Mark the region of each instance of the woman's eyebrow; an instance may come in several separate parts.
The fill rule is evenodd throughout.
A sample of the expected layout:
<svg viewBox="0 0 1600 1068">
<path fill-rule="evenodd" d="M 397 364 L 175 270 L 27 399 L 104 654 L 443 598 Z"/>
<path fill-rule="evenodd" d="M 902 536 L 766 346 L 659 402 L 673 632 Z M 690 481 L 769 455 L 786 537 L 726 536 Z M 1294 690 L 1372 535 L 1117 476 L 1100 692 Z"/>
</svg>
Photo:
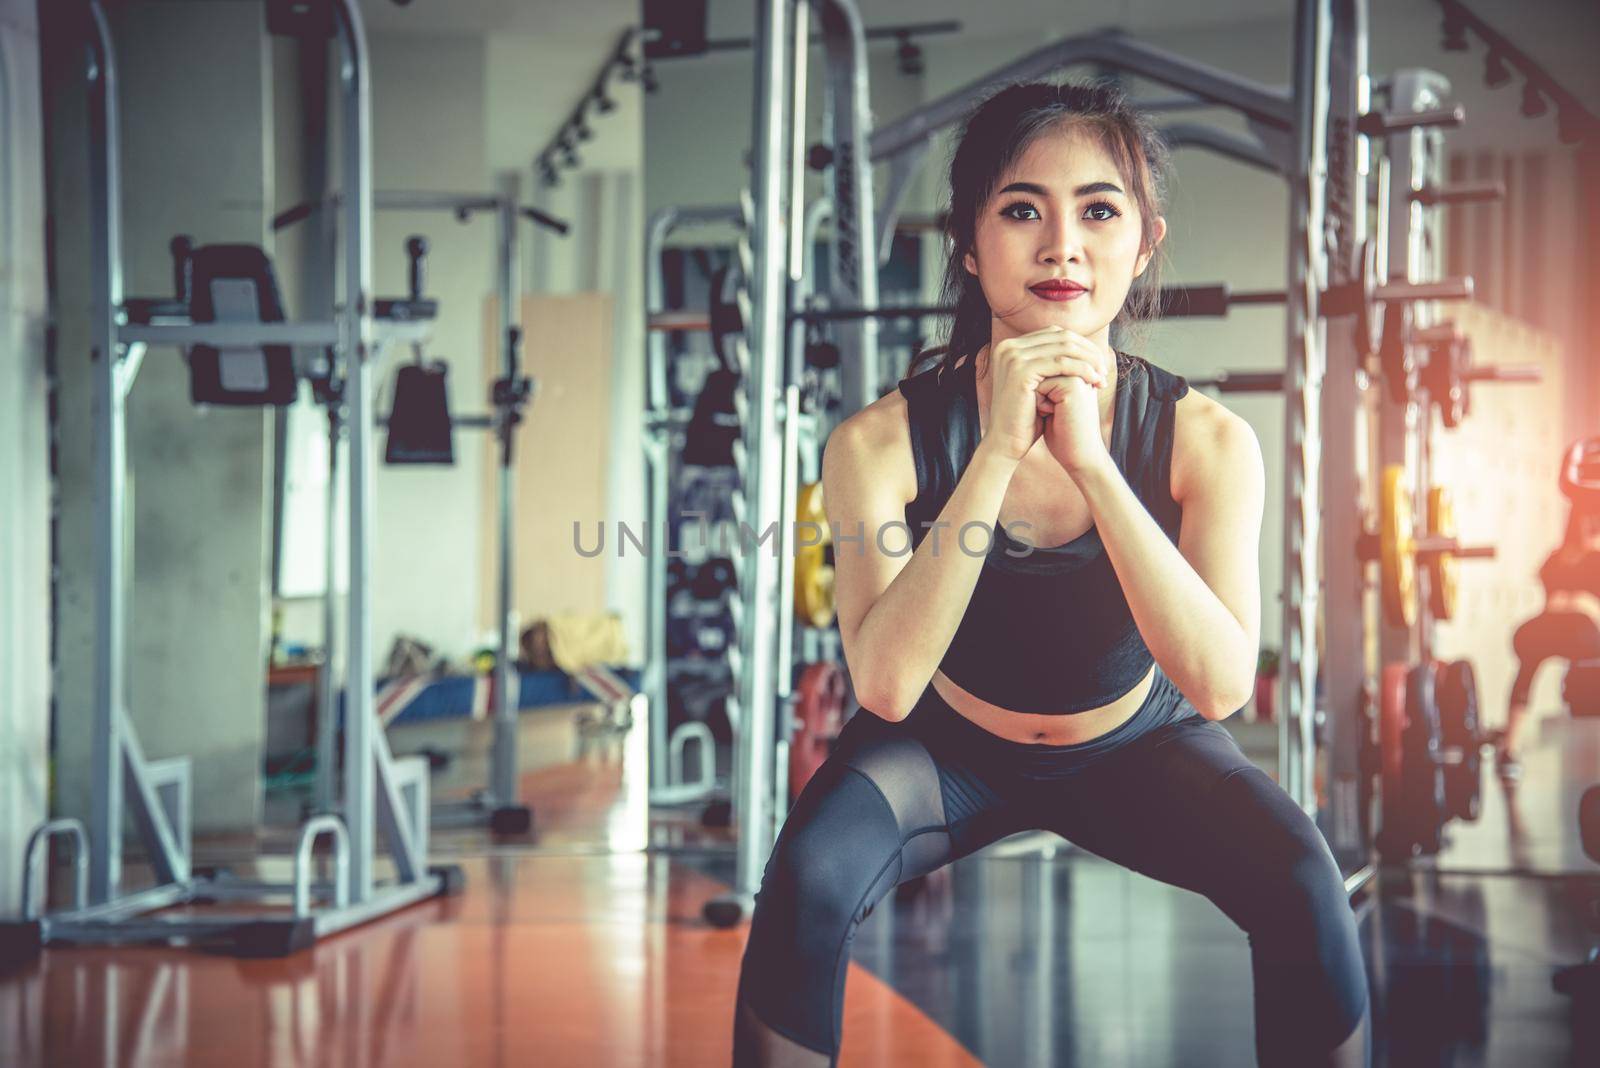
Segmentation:
<svg viewBox="0 0 1600 1068">
<path fill-rule="evenodd" d="M 1125 195 L 1123 190 L 1112 181 L 1096 181 L 1077 187 L 1073 192 L 1075 198 L 1104 192 L 1110 192 Z M 1000 194 L 1019 192 L 1044 197 L 1050 196 L 1049 192 L 1044 186 L 1028 182 L 1013 182 L 999 190 Z"/>
</svg>

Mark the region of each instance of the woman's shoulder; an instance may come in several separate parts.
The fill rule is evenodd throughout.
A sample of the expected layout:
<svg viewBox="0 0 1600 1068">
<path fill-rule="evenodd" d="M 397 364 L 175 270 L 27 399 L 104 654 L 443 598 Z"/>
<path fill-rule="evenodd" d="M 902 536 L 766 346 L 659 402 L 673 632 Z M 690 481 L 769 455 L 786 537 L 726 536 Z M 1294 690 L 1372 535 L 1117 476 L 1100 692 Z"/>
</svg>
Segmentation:
<svg viewBox="0 0 1600 1068">
<path fill-rule="evenodd" d="M 1192 488 L 1218 478 L 1237 477 L 1245 473 L 1241 467 L 1262 467 L 1260 444 L 1254 430 L 1247 421 L 1210 396 L 1187 387 L 1175 404 L 1171 472 L 1171 490 L 1175 499 L 1182 501 Z"/>
<path fill-rule="evenodd" d="M 1185 378 L 1142 356 L 1126 353 L 1120 353 L 1126 362 L 1127 373 L 1140 375 L 1142 385 L 1152 400 L 1176 402 L 1194 394 Z"/>
<path fill-rule="evenodd" d="M 1136 385 L 1152 400 L 1173 402 L 1175 448 L 1185 445 L 1203 445 L 1215 440 L 1215 435 L 1250 430 L 1248 423 L 1211 397 L 1190 387 L 1186 378 L 1161 366 L 1147 357 L 1118 351 L 1126 364 L 1125 375 L 1141 379 Z"/>
<path fill-rule="evenodd" d="M 893 390 L 841 421 L 829 434 L 824 453 L 824 475 L 851 480 L 866 479 L 893 488 L 897 498 L 902 497 L 908 502 L 916 497 L 917 482 L 907 415 L 907 400 L 899 390 Z"/>
</svg>

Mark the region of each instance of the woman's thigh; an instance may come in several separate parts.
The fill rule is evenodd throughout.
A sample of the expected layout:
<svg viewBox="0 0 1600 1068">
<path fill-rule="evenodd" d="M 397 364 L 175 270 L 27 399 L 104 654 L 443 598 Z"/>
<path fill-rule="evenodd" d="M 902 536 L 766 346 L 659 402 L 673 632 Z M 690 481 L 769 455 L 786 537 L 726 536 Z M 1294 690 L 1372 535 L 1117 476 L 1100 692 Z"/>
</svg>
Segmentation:
<svg viewBox="0 0 1600 1068">
<path fill-rule="evenodd" d="M 1522 660 L 1536 665 L 1549 657 L 1576 660 L 1600 658 L 1600 628 L 1585 614 L 1574 612 L 1546 612 L 1532 618 L 1521 625 L 1513 635 L 1513 649 Z"/>
<path fill-rule="evenodd" d="M 1312 859 L 1325 861 L 1336 875 L 1338 869 L 1319 830 L 1298 805 L 1244 754 L 1225 727 L 1195 715 L 1149 733 L 1063 784 L 1049 784 L 1039 803 L 1046 814 L 1048 828 L 1097 855 L 1164 882 L 1208 895 L 1237 921 L 1236 909 L 1248 907 L 1241 897 Z"/>
<path fill-rule="evenodd" d="M 834 848 L 886 810 L 893 818 L 893 835 L 878 835 L 878 847 L 902 850 L 899 882 L 922 875 L 1020 829 L 1027 815 L 991 769 L 985 768 L 910 728 L 905 722 L 889 722 L 862 708 L 847 722 L 829 756 L 795 802 L 780 832 L 780 845 L 808 840 L 814 848 Z"/>
</svg>

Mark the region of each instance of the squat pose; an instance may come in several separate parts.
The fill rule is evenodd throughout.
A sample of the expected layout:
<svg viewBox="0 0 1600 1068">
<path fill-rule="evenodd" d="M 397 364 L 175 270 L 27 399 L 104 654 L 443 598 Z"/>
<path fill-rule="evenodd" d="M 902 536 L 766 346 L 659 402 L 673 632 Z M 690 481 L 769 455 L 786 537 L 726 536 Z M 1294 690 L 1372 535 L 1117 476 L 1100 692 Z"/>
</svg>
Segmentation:
<svg viewBox="0 0 1600 1068">
<path fill-rule="evenodd" d="M 892 888 L 1017 831 L 1046 828 L 1109 860 L 1210 897 L 1248 936 L 1253 957 L 1256 1050 L 1262 1065 L 1366 1064 L 1368 994 L 1356 929 L 1336 864 L 1315 825 L 1216 723 L 1244 705 L 1252 684 L 1259 631 L 1258 553 L 1264 479 L 1259 447 L 1247 424 L 1157 366 L 1109 347 L 1111 323 L 1148 314 L 1157 291 L 1149 266 L 1166 229 L 1158 209 L 1164 153 L 1148 122 L 1111 89 L 1035 84 L 1005 88 L 972 113 L 951 162 L 947 299 L 958 307 L 942 360 L 836 428 L 822 464 L 828 520 L 835 525 L 838 621 L 860 707 L 789 813 L 763 874 L 740 976 L 734 1026 L 735 1065 L 832 1066 L 840 1048 L 844 980 L 853 936 L 867 913 Z M 895 555 L 899 540 L 895 525 L 909 524 L 915 551 Z"/>
</svg>

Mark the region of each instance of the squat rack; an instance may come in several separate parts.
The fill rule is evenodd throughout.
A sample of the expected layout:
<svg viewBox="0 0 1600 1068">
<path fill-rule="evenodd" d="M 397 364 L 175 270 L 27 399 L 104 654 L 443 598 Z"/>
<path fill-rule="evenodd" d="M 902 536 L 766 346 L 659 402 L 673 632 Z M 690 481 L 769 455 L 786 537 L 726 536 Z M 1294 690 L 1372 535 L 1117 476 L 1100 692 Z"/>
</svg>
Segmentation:
<svg viewBox="0 0 1600 1068">
<path fill-rule="evenodd" d="M 374 725 L 370 604 L 372 367 L 389 343 L 420 336 L 418 324 L 376 324 L 371 281 L 371 183 L 370 90 L 365 28 L 355 0 L 338 0 L 327 9 L 328 22 L 284 28 L 276 19 L 296 17 L 268 7 L 269 32 L 316 32 L 340 41 L 344 212 L 341 221 L 344 300 L 325 322 L 189 322 L 186 310 L 158 301 L 125 300 L 122 279 L 120 137 L 116 61 L 112 37 L 100 0 L 89 0 L 90 209 L 93 305 L 96 609 L 92 737 L 92 795 L 88 828 L 75 818 L 49 821 L 35 830 L 25 850 L 23 919 L 0 927 L 0 938 L 26 953 L 56 942 L 82 943 L 223 941 L 238 955 L 279 955 L 438 894 L 458 892 L 463 882 L 459 867 L 426 867 L 429 828 L 427 763 L 422 757 L 396 761 Z M 316 815 L 302 824 L 290 883 L 253 882 L 195 872 L 190 849 L 190 758 L 147 761 L 125 704 L 126 400 L 149 346 L 189 347 L 198 343 L 223 349 L 281 345 L 327 348 L 343 375 L 350 437 L 344 812 Z M 32 898 L 39 848 L 58 835 L 76 843 L 73 907 L 49 914 Z M 123 813 L 132 816 L 157 879 L 156 887 L 126 894 L 121 887 Z M 288 896 L 291 910 L 151 916 L 154 910 L 213 900 L 263 904 Z M 312 846 L 325 835 L 334 841 L 334 884 L 311 880 Z M 379 830 L 396 866 L 397 879 L 380 885 L 374 872 Z M 334 897 L 330 907 L 312 908 L 312 894 Z M 135 303 L 152 308 L 152 315 L 129 315 Z"/>
</svg>

